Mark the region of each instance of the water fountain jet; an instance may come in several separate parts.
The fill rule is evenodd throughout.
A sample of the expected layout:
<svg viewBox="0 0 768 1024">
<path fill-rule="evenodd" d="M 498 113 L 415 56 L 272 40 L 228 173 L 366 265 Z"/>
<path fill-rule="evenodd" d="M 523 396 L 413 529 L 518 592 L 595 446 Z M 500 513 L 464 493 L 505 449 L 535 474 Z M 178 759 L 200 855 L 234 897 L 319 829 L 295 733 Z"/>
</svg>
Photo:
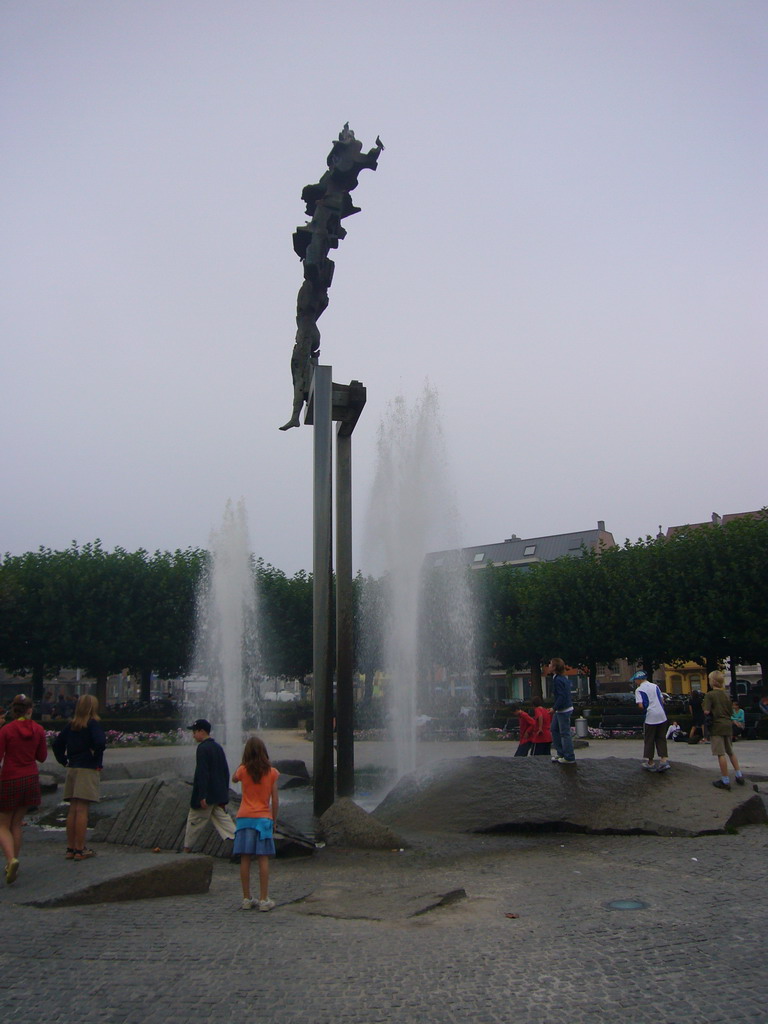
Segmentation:
<svg viewBox="0 0 768 1024">
<path fill-rule="evenodd" d="M 198 595 L 197 636 L 195 660 L 196 672 L 210 680 L 206 697 L 208 711 L 206 715 L 214 724 L 215 737 L 224 747 L 231 769 L 240 763 L 243 746 L 243 710 L 246 689 L 250 687 L 258 669 L 258 633 L 255 583 L 249 541 L 247 513 L 241 500 L 236 507 L 227 502 L 220 528 L 211 533 L 209 566 Z"/>
<path fill-rule="evenodd" d="M 431 588 L 422 568 L 428 551 L 459 549 L 459 520 L 451 487 L 440 420 L 437 392 L 427 385 L 412 407 L 400 396 L 391 405 L 379 429 L 377 466 L 367 521 L 365 547 L 371 573 L 384 577 L 387 594 L 384 629 L 383 667 L 387 672 L 390 721 L 394 742 L 394 768 L 398 778 L 416 768 L 417 715 L 419 710 L 419 682 L 424 683 L 447 644 L 437 640 L 438 633 L 450 637 L 451 663 L 442 665 L 469 678 L 471 690 L 466 703 L 474 705 L 474 620 L 465 568 L 459 564 L 443 564 L 441 586 Z"/>
</svg>

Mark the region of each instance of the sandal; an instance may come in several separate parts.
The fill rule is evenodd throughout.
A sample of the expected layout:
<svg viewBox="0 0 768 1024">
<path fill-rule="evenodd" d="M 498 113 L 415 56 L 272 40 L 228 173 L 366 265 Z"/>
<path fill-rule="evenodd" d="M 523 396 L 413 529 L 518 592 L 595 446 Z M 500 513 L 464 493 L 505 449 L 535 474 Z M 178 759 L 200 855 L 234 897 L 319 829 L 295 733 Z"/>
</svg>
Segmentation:
<svg viewBox="0 0 768 1024">
<path fill-rule="evenodd" d="M 74 861 L 80 861 L 91 858 L 96 856 L 96 852 L 88 848 L 84 848 L 81 850 L 74 850 Z"/>
<path fill-rule="evenodd" d="M 65 857 L 65 859 L 69 860 L 73 860 L 77 851 L 73 848 L 67 847 Z"/>
</svg>

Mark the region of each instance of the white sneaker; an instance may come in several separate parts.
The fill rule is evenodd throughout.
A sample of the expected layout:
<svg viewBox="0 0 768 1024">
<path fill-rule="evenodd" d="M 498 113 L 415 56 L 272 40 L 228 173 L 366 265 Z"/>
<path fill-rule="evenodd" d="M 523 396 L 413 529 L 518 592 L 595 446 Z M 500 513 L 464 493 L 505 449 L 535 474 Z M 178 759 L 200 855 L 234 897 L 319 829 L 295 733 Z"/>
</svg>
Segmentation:
<svg viewBox="0 0 768 1024">
<path fill-rule="evenodd" d="M 551 762 L 553 763 L 557 763 L 559 759 L 559 755 L 555 754 L 551 756 Z"/>
<path fill-rule="evenodd" d="M 250 910 L 254 909 L 257 901 L 253 899 L 247 898 L 243 898 L 241 906 L 241 910 Z"/>
<path fill-rule="evenodd" d="M 265 900 L 258 900 L 258 908 L 260 912 L 266 912 L 270 911 L 274 908 L 275 904 L 273 900 L 269 898 Z"/>
</svg>

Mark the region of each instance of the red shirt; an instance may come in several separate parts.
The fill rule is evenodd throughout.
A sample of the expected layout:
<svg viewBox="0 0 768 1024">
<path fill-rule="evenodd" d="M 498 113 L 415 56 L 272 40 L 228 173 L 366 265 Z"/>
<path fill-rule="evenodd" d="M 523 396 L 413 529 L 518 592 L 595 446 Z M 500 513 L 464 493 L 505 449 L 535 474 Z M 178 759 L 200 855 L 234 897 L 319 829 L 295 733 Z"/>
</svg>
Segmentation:
<svg viewBox="0 0 768 1024">
<path fill-rule="evenodd" d="M 528 715 L 526 712 L 520 711 L 518 716 L 519 724 L 519 740 L 521 744 L 535 742 L 534 735 L 536 731 L 536 724 L 535 719 Z"/>
<path fill-rule="evenodd" d="M 47 745 L 44 728 L 30 719 L 22 718 L 11 721 L 0 729 L 0 759 L 2 763 L 0 779 L 5 780 L 15 779 L 38 774 L 37 762 L 44 762 L 47 757 Z"/>
<path fill-rule="evenodd" d="M 531 738 L 533 742 L 540 743 L 552 743 L 551 722 L 554 713 L 551 709 L 540 706 L 534 709 L 534 717 L 536 721 L 536 728 L 535 733 Z"/>
</svg>

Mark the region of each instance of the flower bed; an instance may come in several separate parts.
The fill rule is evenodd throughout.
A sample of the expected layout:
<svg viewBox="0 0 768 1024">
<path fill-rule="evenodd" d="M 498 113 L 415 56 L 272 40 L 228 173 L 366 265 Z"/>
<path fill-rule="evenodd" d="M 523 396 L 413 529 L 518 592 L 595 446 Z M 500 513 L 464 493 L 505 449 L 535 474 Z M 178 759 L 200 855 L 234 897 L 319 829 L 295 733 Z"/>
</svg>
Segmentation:
<svg viewBox="0 0 768 1024">
<path fill-rule="evenodd" d="M 110 729 L 106 729 L 107 748 L 121 747 L 152 746 L 162 746 L 190 744 L 194 741 L 189 730 L 177 729 L 166 732 L 150 732 L 142 731 L 132 732 Z M 59 730 L 46 730 L 46 738 L 49 743 L 58 735 Z"/>
<path fill-rule="evenodd" d="M 503 729 L 494 727 L 494 728 L 485 729 L 480 731 L 479 739 L 483 740 L 500 741 L 510 740 L 515 739 L 516 741 L 519 737 L 513 735 Z"/>
<path fill-rule="evenodd" d="M 638 738 L 637 734 L 629 731 L 612 730 L 610 734 L 603 729 L 588 727 L 588 738 L 595 739 Z"/>
</svg>

